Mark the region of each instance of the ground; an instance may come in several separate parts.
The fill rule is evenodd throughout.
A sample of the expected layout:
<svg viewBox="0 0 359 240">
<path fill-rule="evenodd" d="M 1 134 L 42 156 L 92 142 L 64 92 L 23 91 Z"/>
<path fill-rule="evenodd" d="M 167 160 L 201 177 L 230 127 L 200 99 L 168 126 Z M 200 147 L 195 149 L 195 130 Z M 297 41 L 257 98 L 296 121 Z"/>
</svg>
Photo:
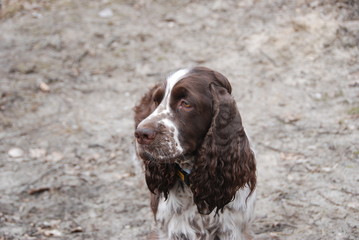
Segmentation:
<svg viewBox="0 0 359 240">
<path fill-rule="evenodd" d="M 132 108 L 149 87 L 179 68 L 200 65 L 215 69 L 229 78 L 248 134 L 257 156 L 258 174 L 256 217 L 253 227 L 255 234 L 275 239 L 359 239 L 359 38 L 359 3 L 354 0 L 303 0 L 291 1 L 277 0 L 205 1 L 115 0 L 87 1 L 54 0 L 50 1 L 8 0 L 2 2 L 0 35 L 0 239 L 74 239 L 144 239 L 154 222 L 149 207 L 148 193 L 140 167 L 135 156 L 133 132 L 134 128 Z"/>
</svg>

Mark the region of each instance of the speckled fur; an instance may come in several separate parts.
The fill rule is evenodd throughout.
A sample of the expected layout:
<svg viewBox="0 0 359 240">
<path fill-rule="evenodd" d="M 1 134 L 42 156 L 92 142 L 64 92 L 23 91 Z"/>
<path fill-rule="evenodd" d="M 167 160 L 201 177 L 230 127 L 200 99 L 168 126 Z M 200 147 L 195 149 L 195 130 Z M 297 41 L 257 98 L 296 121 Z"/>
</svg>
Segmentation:
<svg viewBox="0 0 359 240">
<path fill-rule="evenodd" d="M 194 239 L 212 240 L 216 239 L 225 240 L 239 240 L 250 239 L 250 232 L 248 228 L 253 216 L 255 201 L 255 191 L 247 198 L 250 191 L 248 188 L 240 189 L 236 194 L 235 199 L 226 206 L 223 211 L 217 214 L 214 212 L 208 215 L 202 215 L 198 213 L 196 205 L 194 204 L 191 190 L 186 186 L 179 182 L 170 192 L 167 200 L 160 198 L 157 213 L 155 217 L 158 231 L 158 239 L 169 239 L 174 240 L 181 239 L 196 240 Z"/>
</svg>

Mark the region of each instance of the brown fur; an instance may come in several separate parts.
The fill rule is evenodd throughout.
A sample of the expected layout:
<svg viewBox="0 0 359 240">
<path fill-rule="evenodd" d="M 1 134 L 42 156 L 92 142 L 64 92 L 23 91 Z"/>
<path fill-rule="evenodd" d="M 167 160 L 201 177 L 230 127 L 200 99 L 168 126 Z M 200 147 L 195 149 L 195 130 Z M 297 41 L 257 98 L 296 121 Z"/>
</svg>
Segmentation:
<svg viewBox="0 0 359 240">
<path fill-rule="evenodd" d="M 179 124 L 186 148 L 194 158 L 193 168 L 190 175 L 191 189 L 193 193 L 195 203 L 200 213 L 209 215 L 214 209 L 218 213 L 233 199 L 237 190 L 248 185 L 252 192 L 256 185 L 256 167 L 254 155 L 250 148 L 248 139 L 242 125 L 242 121 L 235 102 L 231 94 L 231 86 L 226 77 L 219 73 L 203 67 L 198 67 L 191 70 L 182 81 L 178 82 L 173 94 L 180 96 L 184 94 L 190 95 L 198 104 L 195 112 L 187 113 L 178 117 L 180 120 Z M 167 198 L 169 191 L 178 180 L 176 173 L 175 163 L 170 161 L 160 164 L 153 159 L 144 159 L 145 175 L 148 188 L 154 194 L 163 194 Z M 139 123 L 153 112 L 160 101 L 163 93 L 163 85 L 157 84 L 145 94 L 140 103 L 134 108 L 135 114 L 135 122 L 136 128 Z M 174 98 L 173 109 L 176 103 Z M 199 118 L 199 122 L 194 121 Z"/>
</svg>

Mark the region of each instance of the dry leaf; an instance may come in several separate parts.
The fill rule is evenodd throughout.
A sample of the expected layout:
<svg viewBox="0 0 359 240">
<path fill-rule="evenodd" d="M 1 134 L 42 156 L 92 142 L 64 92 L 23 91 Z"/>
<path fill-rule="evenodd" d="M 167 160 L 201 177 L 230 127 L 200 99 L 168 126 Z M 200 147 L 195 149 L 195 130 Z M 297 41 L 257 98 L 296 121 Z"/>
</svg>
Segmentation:
<svg viewBox="0 0 359 240">
<path fill-rule="evenodd" d="M 44 92 L 49 92 L 50 91 L 50 87 L 46 84 L 47 83 L 41 82 L 39 86 L 40 90 Z"/>
</svg>

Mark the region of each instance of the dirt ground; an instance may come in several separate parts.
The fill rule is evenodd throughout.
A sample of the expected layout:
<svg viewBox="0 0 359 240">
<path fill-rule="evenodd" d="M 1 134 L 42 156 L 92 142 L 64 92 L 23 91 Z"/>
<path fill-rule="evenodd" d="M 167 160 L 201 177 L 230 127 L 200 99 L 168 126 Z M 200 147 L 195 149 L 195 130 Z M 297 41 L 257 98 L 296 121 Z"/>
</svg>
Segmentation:
<svg viewBox="0 0 359 240">
<path fill-rule="evenodd" d="M 301 240 L 330 239 L 359 239 L 359 17 L 359 2 L 355 0 L 270 0 L 211 1 L 97 0 L 54 0 L 50 1 L 8 0 L 2 2 L 2 18 L 0 24 L 0 240 L 65 239 L 128 240 L 145 238 L 153 223 L 149 206 L 148 193 L 134 151 L 132 108 L 149 86 L 164 79 L 169 73 L 184 67 L 202 65 L 218 70 L 229 78 L 246 128 L 257 154 L 258 174 L 256 217 L 253 227 L 255 233 L 279 239 Z"/>
</svg>

